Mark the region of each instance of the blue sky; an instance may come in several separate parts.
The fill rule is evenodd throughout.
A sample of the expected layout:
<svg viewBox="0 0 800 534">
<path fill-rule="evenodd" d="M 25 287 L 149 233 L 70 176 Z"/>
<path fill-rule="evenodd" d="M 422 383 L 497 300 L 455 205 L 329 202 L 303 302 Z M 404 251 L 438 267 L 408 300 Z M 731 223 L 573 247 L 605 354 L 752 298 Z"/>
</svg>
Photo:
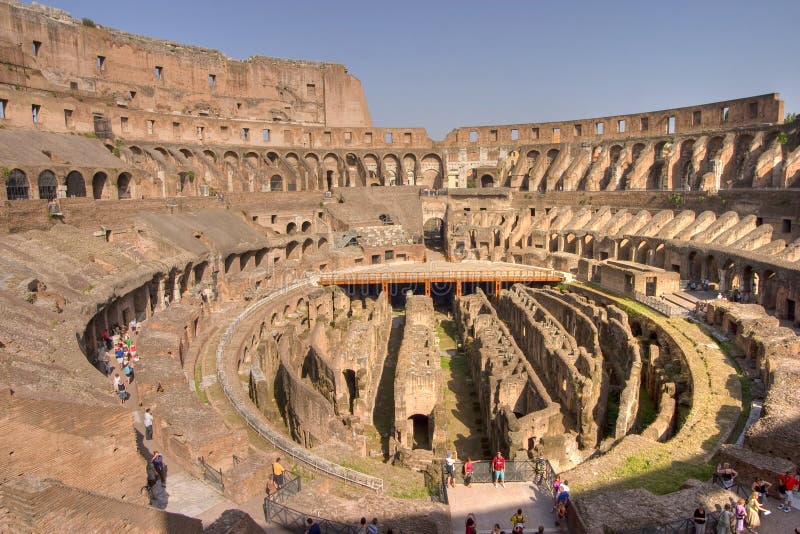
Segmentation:
<svg viewBox="0 0 800 534">
<path fill-rule="evenodd" d="M 788 111 L 800 111 L 800 57 L 794 44 L 800 23 L 800 0 L 778 0 L 574 1 L 435 1 L 294 1 L 142 0 L 131 2 L 84 0 L 39 0 L 96 23 L 139 34 L 217 49 L 234 59 L 263 55 L 344 63 L 363 83 L 374 124 L 381 126 L 424 126 L 435 140 L 457 126 L 564 120 L 663 109 L 780 91 Z"/>
</svg>

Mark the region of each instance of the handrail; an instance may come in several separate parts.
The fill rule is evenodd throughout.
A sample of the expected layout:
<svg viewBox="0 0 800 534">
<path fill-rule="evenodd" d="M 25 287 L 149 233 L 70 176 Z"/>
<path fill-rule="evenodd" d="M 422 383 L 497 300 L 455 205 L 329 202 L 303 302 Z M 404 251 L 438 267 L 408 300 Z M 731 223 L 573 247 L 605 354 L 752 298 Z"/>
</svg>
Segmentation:
<svg viewBox="0 0 800 534">
<path fill-rule="evenodd" d="M 238 414 L 256 432 L 273 446 L 296 460 L 305 464 L 314 470 L 353 484 L 379 491 L 383 489 L 383 480 L 336 464 L 313 454 L 277 432 L 264 423 L 254 412 L 251 407 L 238 401 L 236 393 L 223 367 L 224 356 L 226 347 L 240 323 L 266 304 L 271 302 L 296 290 L 316 284 L 317 276 L 310 276 L 294 282 L 266 296 L 248 307 L 232 322 L 221 336 L 216 355 L 216 367 L 218 380 L 226 397 Z"/>
<path fill-rule="evenodd" d="M 522 281 L 534 279 L 542 281 L 563 281 L 563 276 L 554 271 L 546 269 L 526 269 L 524 270 L 492 271 L 475 271 L 471 270 L 447 271 L 430 271 L 426 272 L 414 271 L 366 272 L 320 273 L 319 282 L 324 284 L 343 283 L 370 283 L 393 282 L 399 279 L 406 281 L 467 281 Z"/>
</svg>

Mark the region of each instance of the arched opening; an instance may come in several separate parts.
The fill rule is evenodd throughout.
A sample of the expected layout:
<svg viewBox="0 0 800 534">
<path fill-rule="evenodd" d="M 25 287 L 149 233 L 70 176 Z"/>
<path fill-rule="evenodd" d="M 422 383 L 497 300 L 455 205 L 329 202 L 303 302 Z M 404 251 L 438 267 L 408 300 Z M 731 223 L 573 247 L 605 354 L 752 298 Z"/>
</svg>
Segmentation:
<svg viewBox="0 0 800 534">
<path fill-rule="evenodd" d="M 347 389 L 348 397 L 348 405 L 350 414 L 353 414 L 354 404 L 355 399 L 358 398 L 357 380 L 355 371 L 350 369 L 346 369 L 343 373 Z"/>
<path fill-rule="evenodd" d="M 443 246 L 444 242 L 444 221 L 440 218 L 437 217 L 429 219 L 424 223 L 423 232 L 425 246 L 428 248 L 440 250 Z"/>
<path fill-rule="evenodd" d="M 314 244 L 313 240 L 309 238 L 304 241 L 302 247 L 302 255 L 304 256 L 308 254 L 313 252 L 313 248 Z"/>
<path fill-rule="evenodd" d="M 48 200 L 56 198 L 56 188 L 57 190 L 56 178 L 53 172 L 49 170 L 45 170 L 39 174 L 37 183 L 39 192 L 39 198 Z"/>
<path fill-rule="evenodd" d="M 301 226 L 301 232 L 306 233 L 310 231 L 311 227 L 311 222 L 309 221 L 304 221 Z"/>
<path fill-rule="evenodd" d="M 98 172 L 94 174 L 92 181 L 92 188 L 93 198 L 96 200 L 102 199 L 104 194 L 104 189 L 107 181 L 107 177 L 106 173 L 102 172 Z"/>
<path fill-rule="evenodd" d="M 286 229 L 286 233 L 287 235 L 291 235 L 295 234 L 297 230 L 297 226 L 295 222 L 290 222 L 289 224 L 288 222 Z"/>
<path fill-rule="evenodd" d="M 480 183 L 482 188 L 489 188 L 494 186 L 494 178 L 490 175 L 486 174 L 486 175 L 481 176 Z"/>
<path fill-rule="evenodd" d="M 126 172 L 118 175 L 117 185 L 118 199 L 129 199 L 132 197 L 131 190 L 131 175 Z"/>
<path fill-rule="evenodd" d="M 329 244 L 327 239 L 325 238 L 321 238 L 318 242 L 318 243 L 317 247 L 318 251 L 324 252 L 328 250 L 329 248 Z"/>
<path fill-rule="evenodd" d="M 270 179 L 270 191 L 283 191 L 283 178 L 279 175 L 273 175 Z"/>
<path fill-rule="evenodd" d="M 764 308 L 772 310 L 776 308 L 777 297 L 778 289 L 779 289 L 778 278 L 775 272 L 770 270 L 765 270 L 763 274 L 759 279 L 759 283 L 758 294 L 760 303 Z"/>
<path fill-rule="evenodd" d="M 635 262 L 643 264 L 648 264 L 649 255 L 651 250 L 650 245 L 646 241 L 642 241 L 637 247 L 634 259 Z"/>
<path fill-rule="evenodd" d="M 293 241 L 286 245 L 286 258 L 290 260 L 299 260 L 301 255 L 301 248 L 299 242 Z"/>
<path fill-rule="evenodd" d="M 429 417 L 421 414 L 415 414 L 408 418 L 412 421 L 413 431 L 412 449 L 431 449 L 429 422 Z"/>
<path fill-rule="evenodd" d="M 8 200 L 14 200 L 29 199 L 29 185 L 26 174 L 21 169 L 12 169 L 8 175 L 6 185 Z"/>
<path fill-rule="evenodd" d="M 66 182 L 67 189 L 66 192 L 66 197 L 86 197 L 86 190 L 85 181 L 81 173 L 77 171 L 72 171 L 67 175 Z"/>
<path fill-rule="evenodd" d="M 327 170 L 326 173 L 326 189 L 327 191 L 331 191 L 333 187 L 333 178 L 334 172 L 331 170 Z"/>
</svg>

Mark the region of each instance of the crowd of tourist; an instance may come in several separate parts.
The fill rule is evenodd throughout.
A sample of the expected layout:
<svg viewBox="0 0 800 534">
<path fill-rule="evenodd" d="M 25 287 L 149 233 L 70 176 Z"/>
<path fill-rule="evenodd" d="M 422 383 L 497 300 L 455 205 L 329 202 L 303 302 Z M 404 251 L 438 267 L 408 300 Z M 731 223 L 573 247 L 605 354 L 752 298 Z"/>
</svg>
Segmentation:
<svg viewBox="0 0 800 534">
<path fill-rule="evenodd" d="M 97 364 L 98 368 L 108 377 L 113 371 L 113 392 L 123 404 L 131 397 L 127 389 L 134 382 L 135 376 L 134 363 L 140 360 L 134 339 L 139 329 L 138 322 L 134 318 L 127 326 L 115 324 L 104 330 L 99 341 L 97 353 L 98 353 Z M 111 365 L 109 354 L 113 351 L 116 366 Z"/>
</svg>

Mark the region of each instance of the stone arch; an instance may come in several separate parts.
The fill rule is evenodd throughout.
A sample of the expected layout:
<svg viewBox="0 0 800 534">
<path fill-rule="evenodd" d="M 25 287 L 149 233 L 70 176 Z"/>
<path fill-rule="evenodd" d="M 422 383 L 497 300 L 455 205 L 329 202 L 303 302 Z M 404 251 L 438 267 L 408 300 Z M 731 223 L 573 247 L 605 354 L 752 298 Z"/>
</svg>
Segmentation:
<svg viewBox="0 0 800 534">
<path fill-rule="evenodd" d="M 86 184 L 83 175 L 78 171 L 71 171 L 66 178 L 66 197 L 86 197 Z"/>
<path fill-rule="evenodd" d="M 440 189 L 444 187 L 443 165 L 440 156 L 434 153 L 430 153 L 424 155 L 420 161 L 421 176 L 419 179 L 418 184 L 429 188 Z"/>
<path fill-rule="evenodd" d="M 383 173 L 383 185 L 387 186 L 402 185 L 403 183 L 403 178 L 400 174 L 400 159 L 393 153 L 384 154 L 382 159 Z"/>
<path fill-rule="evenodd" d="M 45 199 L 49 200 L 56 198 L 57 186 L 57 181 L 54 173 L 49 170 L 44 170 L 39 175 L 37 181 L 38 190 L 40 199 Z"/>
<path fill-rule="evenodd" d="M 329 250 L 329 243 L 327 239 L 323 237 L 321 238 L 320 238 L 317 244 L 317 250 L 321 252 L 325 252 Z"/>
<path fill-rule="evenodd" d="M 750 153 L 750 149 L 754 139 L 753 135 L 745 133 L 737 136 L 734 146 L 734 154 L 731 160 L 731 172 L 730 174 L 732 182 L 741 187 L 751 187 L 753 176 L 747 174 L 747 170 L 745 164 Z"/>
<path fill-rule="evenodd" d="M 289 222 L 286 227 L 286 233 L 287 235 L 291 235 L 295 234 L 297 230 L 297 226 L 295 222 Z"/>
<path fill-rule="evenodd" d="M 104 191 L 107 181 L 107 173 L 100 171 L 95 173 L 92 179 L 92 195 L 95 200 L 103 199 L 104 195 Z"/>
<path fill-rule="evenodd" d="M 283 178 L 279 175 L 275 174 L 270 178 L 269 187 L 269 191 L 283 191 Z"/>
<path fill-rule="evenodd" d="M 203 150 L 203 154 L 210 159 L 213 163 L 217 163 L 218 158 L 216 153 L 209 149 Z"/>
<path fill-rule="evenodd" d="M 674 190 L 682 190 L 691 185 L 691 178 L 697 170 L 693 168 L 692 158 L 695 140 L 693 139 L 687 139 L 680 143 L 679 156 L 673 167 L 672 174 L 672 181 L 671 188 Z"/>
<path fill-rule="evenodd" d="M 7 200 L 20 200 L 29 198 L 29 190 L 30 188 L 26 173 L 20 169 L 16 168 L 10 171 L 6 180 Z"/>
<path fill-rule="evenodd" d="M 313 252 L 314 252 L 314 243 L 313 239 L 309 238 L 303 242 L 302 247 L 302 255 L 304 256 Z"/>
<path fill-rule="evenodd" d="M 627 238 L 625 238 L 620 241 L 618 251 L 617 258 L 625 261 L 632 260 L 632 250 L 631 241 Z"/>
<path fill-rule="evenodd" d="M 304 155 L 303 157 L 306 164 L 309 169 L 310 174 L 307 179 L 307 183 L 304 188 L 308 190 L 322 190 L 320 179 L 320 158 L 316 153 L 310 152 Z"/>
<path fill-rule="evenodd" d="M 758 299 L 761 305 L 767 309 L 774 310 L 777 305 L 777 297 L 780 284 L 776 274 L 773 270 L 765 269 L 759 278 Z"/>
<path fill-rule="evenodd" d="M 551 169 L 553 168 L 554 164 L 560 153 L 558 149 L 553 148 L 548 151 L 546 155 L 547 159 L 546 164 L 546 169 L 542 179 L 538 185 L 538 191 L 542 193 L 548 191 L 548 183 L 553 177 L 550 176 Z"/>
<path fill-rule="evenodd" d="M 309 221 L 303 221 L 301 225 L 301 231 L 302 233 L 306 233 L 310 231 L 313 224 Z"/>
<path fill-rule="evenodd" d="M 494 187 L 495 183 L 494 178 L 491 174 L 485 174 L 481 176 L 480 181 L 480 187 L 483 188 L 489 188 Z"/>
<path fill-rule="evenodd" d="M 654 162 L 649 171 L 648 175 L 646 189 L 662 189 L 666 187 L 665 180 L 662 180 L 665 168 L 665 148 L 668 142 L 664 141 L 661 141 L 654 146 Z"/>
<path fill-rule="evenodd" d="M 343 178 L 340 173 L 339 168 L 339 157 L 334 153 L 327 153 L 322 160 L 323 182 L 323 189 L 329 191 L 336 187 L 344 187 Z"/>
<path fill-rule="evenodd" d="M 408 153 L 403 156 L 403 175 L 402 177 L 404 185 L 416 185 L 417 181 L 416 171 L 417 169 L 417 157 L 412 153 Z"/>
<path fill-rule="evenodd" d="M 377 180 L 380 181 L 380 169 L 379 158 L 374 154 L 369 153 L 362 156 L 362 161 L 366 171 L 367 175 L 367 184 L 373 183 Z"/>
<path fill-rule="evenodd" d="M 292 241 L 286 244 L 286 260 L 299 260 L 301 257 L 301 247 L 299 241 Z"/>
<path fill-rule="evenodd" d="M 666 256 L 666 249 L 664 243 L 659 243 L 656 247 L 653 254 L 653 258 L 652 265 L 661 268 L 665 268 Z"/>
<path fill-rule="evenodd" d="M 442 248 L 444 244 L 444 230 L 445 226 L 443 218 L 438 217 L 431 217 L 424 222 L 423 229 L 423 233 L 424 243 L 426 247 L 436 249 Z"/>
</svg>

